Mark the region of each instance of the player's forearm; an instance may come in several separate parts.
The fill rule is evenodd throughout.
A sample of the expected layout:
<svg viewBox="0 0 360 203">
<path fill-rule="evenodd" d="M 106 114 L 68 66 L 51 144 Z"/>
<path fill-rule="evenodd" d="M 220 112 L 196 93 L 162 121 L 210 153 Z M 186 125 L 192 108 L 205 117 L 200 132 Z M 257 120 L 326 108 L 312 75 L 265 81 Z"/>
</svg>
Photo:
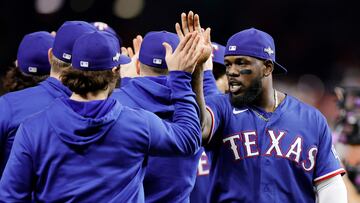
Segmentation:
<svg viewBox="0 0 360 203">
<path fill-rule="evenodd" d="M 204 86 L 203 88 L 204 82 L 204 76 L 203 72 L 205 64 L 198 64 L 192 76 L 192 88 L 196 95 L 196 101 L 199 107 L 200 111 L 200 120 L 202 132 L 202 141 L 203 145 L 207 143 L 209 136 L 211 127 L 211 118 L 209 113 L 206 109 L 205 99 L 204 94 Z"/>
<path fill-rule="evenodd" d="M 169 74 L 169 85 L 172 91 L 172 101 L 174 104 L 175 109 L 172 120 L 175 124 L 174 129 L 178 145 L 179 144 L 184 144 L 184 146 L 180 146 L 180 148 L 184 148 L 187 154 L 191 154 L 197 151 L 201 145 L 201 138 L 200 136 L 201 132 L 199 118 L 199 111 L 198 106 L 195 100 L 195 95 L 192 91 L 190 82 L 191 78 L 190 73 L 186 73 L 181 71 L 171 71 Z"/>
<path fill-rule="evenodd" d="M 316 185 L 317 197 L 317 202 L 320 203 L 347 203 L 347 192 L 346 187 L 342 178 L 340 174 L 336 176 L 331 178 L 320 182 L 320 183 Z"/>
</svg>

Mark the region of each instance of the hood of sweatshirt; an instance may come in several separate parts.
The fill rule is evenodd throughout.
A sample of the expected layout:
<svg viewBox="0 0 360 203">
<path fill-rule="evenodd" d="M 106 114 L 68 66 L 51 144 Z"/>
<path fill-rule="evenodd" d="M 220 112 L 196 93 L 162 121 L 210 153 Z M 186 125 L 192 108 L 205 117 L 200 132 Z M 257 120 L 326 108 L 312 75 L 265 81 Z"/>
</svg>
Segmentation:
<svg viewBox="0 0 360 203">
<path fill-rule="evenodd" d="M 131 107 L 139 107 L 145 109 L 154 113 L 161 117 L 166 117 L 171 116 L 174 110 L 171 100 L 171 89 L 167 85 L 167 76 L 158 76 L 156 77 L 142 77 L 134 78 L 127 82 L 127 84 L 122 87 L 123 88 L 115 90 L 112 97 L 117 99 L 121 103 L 125 105 L 129 105 Z M 136 103 L 133 106 L 132 103 Z M 130 99 L 132 101 L 127 101 Z"/>
<path fill-rule="evenodd" d="M 67 98 L 61 98 L 55 100 L 51 107 L 52 111 L 47 111 L 47 117 L 49 120 L 51 126 L 62 141 L 70 145 L 82 146 L 91 144 L 102 138 L 112 127 L 116 122 L 121 112 L 122 108 L 121 104 L 115 100 L 110 98 L 105 100 L 98 100 L 87 102 L 82 102 L 71 100 Z"/>
</svg>

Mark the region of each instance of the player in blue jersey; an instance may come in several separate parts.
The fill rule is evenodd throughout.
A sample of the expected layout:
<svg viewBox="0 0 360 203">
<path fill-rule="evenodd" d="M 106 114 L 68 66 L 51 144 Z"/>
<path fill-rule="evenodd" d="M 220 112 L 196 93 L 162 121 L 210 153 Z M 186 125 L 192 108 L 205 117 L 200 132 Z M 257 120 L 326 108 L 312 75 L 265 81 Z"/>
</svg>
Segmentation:
<svg viewBox="0 0 360 203">
<path fill-rule="evenodd" d="M 217 43 L 212 42 L 212 54 L 206 63 L 204 71 L 204 94 L 207 96 L 214 94 L 220 94 L 226 91 L 227 87 L 227 81 L 225 73 L 224 56 L 225 47 Z M 208 192 L 210 184 L 210 178 L 211 154 L 202 147 L 201 150 L 201 156 L 198 163 L 197 176 L 195 184 L 190 196 L 190 202 L 195 203 L 207 202 L 208 196 Z M 223 86 L 226 82 L 226 87 Z"/>
<path fill-rule="evenodd" d="M 226 75 L 226 68 L 224 64 L 224 56 L 225 48 L 223 45 L 213 42 L 212 41 L 213 51 L 212 59 L 213 63 L 213 74 L 216 81 L 216 84 L 221 93 L 227 93 L 228 89 L 228 83 Z"/>
<path fill-rule="evenodd" d="M 45 110 L 27 119 L 19 128 L 9 160 L 0 183 L 0 201 L 8 202 L 29 201 L 32 191 L 36 202 L 144 202 L 142 182 L 146 168 L 148 156 L 188 156 L 194 154 L 199 148 L 201 144 L 201 132 L 195 96 L 191 88 L 191 74 L 203 49 L 199 45 L 199 35 L 191 33 L 183 39 L 173 53 L 170 45 L 166 43 L 166 60 L 169 70 L 168 84 L 172 92 L 171 99 L 174 109 L 172 123 L 164 121 L 150 112 L 139 109 L 132 109 L 124 106 L 114 99 L 108 97 L 115 85 L 119 77 L 119 64 L 130 62 L 119 53 L 120 49 L 118 40 L 114 36 L 104 32 L 95 32 L 81 36 L 75 43 L 72 58 L 72 68 L 63 72 L 61 76 L 62 82 L 74 92 L 70 98 L 59 98 Z"/>
<path fill-rule="evenodd" d="M 57 32 L 52 49 L 49 50 L 49 59 L 51 67 L 50 75 L 47 79 L 36 86 L 19 91 L 6 94 L 0 98 L 0 178 L 9 155 L 16 131 L 22 121 L 29 116 L 45 108 L 55 99 L 62 96 L 68 97 L 72 92 L 59 81 L 59 77 L 62 71 L 70 66 L 73 45 L 76 39 L 86 32 L 91 32 L 96 30 L 93 26 L 86 22 L 80 21 L 68 21 L 61 26 Z M 34 47 L 41 44 L 33 43 Z M 20 66 L 23 62 L 19 60 L 18 62 Z M 31 53 L 30 49 L 28 54 Z"/>
<path fill-rule="evenodd" d="M 270 35 L 257 29 L 251 28 L 237 33 L 228 40 L 225 52 L 226 73 L 229 81 L 229 94 L 223 95 L 216 95 L 206 98 L 207 110 L 203 102 L 199 104 L 204 117 L 203 130 L 203 138 L 212 155 L 210 202 L 253 202 L 262 203 L 279 202 L 306 203 L 318 201 L 322 203 L 346 203 L 346 190 L 341 175 L 345 172 L 332 146 L 331 133 L 324 117 L 318 110 L 305 104 L 293 97 L 273 88 L 273 74 L 287 71 L 275 61 L 275 48 L 273 39 Z"/>
<path fill-rule="evenodd" d="M 130 80 L 120 89 L 114 92 L 112 96 L 124 105 L 131 107 L 138 107 L 152 112 L 162 118 L 170 121 L 173 120 L 174 110 L 174 106 L 171 102 L 171 96 L 173 93 L 170 87 L 168 87 L 168 67 L 165 60 L 165 51 L 162 44 L 166 41 L 174 50 L 178 45 L 179 39 L 176 34 L 164 31 L 154 31 L 146 34 L 141 44 L 139 54 L 139 60 L 136 67 L 137 71 L 140 76 Z M 200 152 L 188 157 L 154 157 L 150 156 L 148 162 L 148 167 L 145 174 L 144 182 L 145 202 L 189 202 L 189 196 L 195 182 L 198 159 L 202 152 Z"/>
<path fill-rule="evenodd" d="M 24 36 L 19 46 L 17 54 L 17 59 L 15 62 L 15 67 L 10 68 L 7 72 L 3 80 L 3 85 L 6 92 L 11 92 L 21 90 L 29 87 L 36 86 L 40 82 L 47 78 L 50 72 L 50 64 L 48 58 L 48 50 L 53 46 L 54 38 L 49 32 L 41 31 L 38 32 L 30 33 Z"/>
</svg>

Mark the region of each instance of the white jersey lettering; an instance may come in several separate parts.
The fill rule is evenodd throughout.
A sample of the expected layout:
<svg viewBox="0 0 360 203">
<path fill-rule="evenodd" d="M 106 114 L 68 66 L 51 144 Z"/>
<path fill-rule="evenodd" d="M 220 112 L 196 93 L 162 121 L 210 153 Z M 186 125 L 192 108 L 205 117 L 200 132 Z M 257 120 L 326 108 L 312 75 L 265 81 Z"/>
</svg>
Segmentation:
<svg viewBox="0 0 360 203">
<path fill-rule="evenodd" d="M 244 139 L 244 143 L 246 151 L 247 157 L 257 156 L 259 155 L 259 151 L 257 145 L 257 135 L 255 131 L 250 131 L 252 132 L 247 132 L 243 133 Z M 255 140 L 251 141 L 250 140 L 250 136 L 255 137 Z M 252 146 L 255 146 L 256 148 L 253 152 L 252 150 Z"/>
<path fill-rule="evenodd" d="M 285 157 L 286 157 L 290 159 L 291 154 L 292 155 L 295 155 L 295 158 L 293 160 L 297 162 L 298 164 L 299 162 L 302 149 L 302 139 L 301 137 L 297 137 L 295 141 L 290 147 L 290 148 Z"/>
<path fill-rule="evenodd" d="M 235 143 L 235 139 L 240 139 L 239 135 L 233 135 L 233 136 L 225 138 L 224 140 L 223 138 L 223 143 L 226 143 L 228 140 L 230 143 L 230 145 L 234 155 L 235 160 L 239 160 L 240 158 L 239 151 L 238 153 L 237 145 Z"/>
<path fill-rule="evenodd" d="M 271 139 L 271 144 L 272 144 L 269 148 L 265 154 L 266 155 L 271 155 L 273 150 L 275 150 L 277 156 L 283 156 L 282 152 L 280 146 L 279 148 L 280 141 L 285 134 L 286 133 L 282 131 L 276 136 L 273 130 L 268 130 L 268 133 Z"/>
</svg>

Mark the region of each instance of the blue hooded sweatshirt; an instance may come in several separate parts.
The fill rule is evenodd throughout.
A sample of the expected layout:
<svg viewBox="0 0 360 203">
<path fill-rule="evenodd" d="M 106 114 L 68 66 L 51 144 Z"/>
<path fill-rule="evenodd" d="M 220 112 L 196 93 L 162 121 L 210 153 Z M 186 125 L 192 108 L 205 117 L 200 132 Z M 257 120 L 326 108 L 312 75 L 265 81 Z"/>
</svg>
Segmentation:
<svg viewBox="0 0 360 203">
<path fill-rule="evenodd" d="M 15 134 L 21 122 L 31 115 L 35 113 L 44 109 L 52 102 L 57 98 L 62 96 L 69 97 L 72 93 L 68 88 L 63 85 L 60 81 L 52 77 L 50 77 L 38 84 L 37 86 L 6 94 L 0 97 L 0 162 L 0 178 L 8 158 L 14 139 Z"/>
<path fill-rule="evenodd" d="M 201 144 L 200 126 L 197 107 L 190 83 L 191 75 L 184 72 L 177 71 L 170 73 L 169 83 L 173 93 L 171 97 L 174 107 L 173 123 L 166 122 L 150 112 L 140 109 L 132 109 L 122 106 L 117 100 L 111 99 L 88 102 L 79 102 L 64 98 L 58 99 L 45 110 L 27 119 L 20 127 L 15 138 L 14 145 L 0 183 L 0 202 L 25 202 L 30 200 L 32 191 L 34 194 L 34 201 L 40 202 L 143 202 L 144 198 L 142 181 L 146 167 L 148 155 L 155 156 L 186 156 L 193 155 L 199 148 Z"/>
<path fill-rule="evenodd" d="M 145 201 L 149 203 L 156 202 L 172 202 L 189 202 L 189 196 L 194 186 L 196 177 L 198 164 L 202 151 L 199 151 L 198 153 L 190 157 L 179 157 L 175 158 L 163 157 L 149 157 L 148 166 L 144 179 Z M 139 77 L 128 80 L 126 80 L 126 83 L 121 82 L 123 88 L 115 90 L 112 96 L 124 105 L 134 108 L 135 106 L 152 112 L 164 119 L 172 120 L 173 116 L 174 107 L 171 103 L 171 90 L 167 85 L 167 76 L 158 76 L 156 77 Z M 207 70 L 204 74 L 204 92 L 207 94 L 214 94 L 218 93 L 213 77 Z"/>
</svg>

